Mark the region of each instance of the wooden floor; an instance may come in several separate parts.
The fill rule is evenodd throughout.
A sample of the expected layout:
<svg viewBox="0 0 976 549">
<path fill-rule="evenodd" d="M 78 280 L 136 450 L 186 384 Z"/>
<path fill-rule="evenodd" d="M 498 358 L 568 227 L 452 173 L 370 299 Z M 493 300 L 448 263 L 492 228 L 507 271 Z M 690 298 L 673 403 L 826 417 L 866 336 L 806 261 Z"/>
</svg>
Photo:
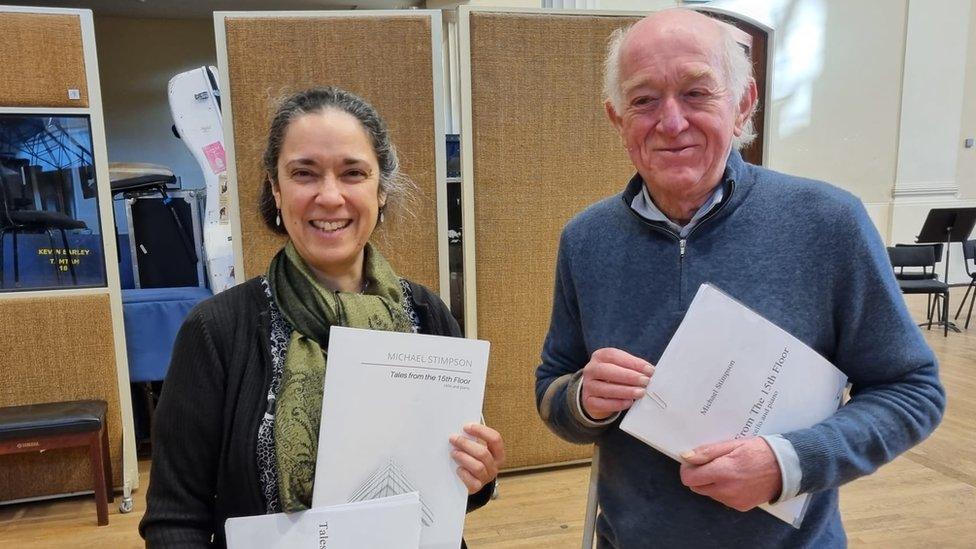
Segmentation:
<svg viewBox="0 0 976 549">
<path fill-rule="evenodd" d="M 930 439 L 872 475 L 845 486 L 841 491 L 841 508 L 851 547 L 889 548 L 934 547 L 976 547 L 976 323 L 966 332 L 943 338 L 941 331 L 924 332 L 940 360 L 942 378 L 950 398 L 944 422 Z M 538 472 L 507 475 L 500 479 L 500 498 L 468 517 L 464 534 L 471 548 L 571 548 L 580 546 L 589 467 L 578 466 Z M 59 547 L 141 547 L 136 525 L 145 509 L 144 490 L 149 481 L 149 461 L 139 462 L 142 489 L 135 494 L 135 512 L 123 515 L 113 506 L 108 527 L 97 527 L 92 496 L 0 507 L 0 547 L 38 548 Z M 908 302 L 919 319 L 925 302 L 913 299 Z M 954 300 L 961 300 L 961 290 Z"/>
</svg>

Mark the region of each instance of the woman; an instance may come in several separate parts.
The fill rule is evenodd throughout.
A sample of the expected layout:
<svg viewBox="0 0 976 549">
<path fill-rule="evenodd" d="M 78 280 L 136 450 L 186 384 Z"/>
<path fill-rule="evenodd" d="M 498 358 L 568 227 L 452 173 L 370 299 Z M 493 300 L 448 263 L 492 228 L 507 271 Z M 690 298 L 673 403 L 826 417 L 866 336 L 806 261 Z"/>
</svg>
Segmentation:
<svg viewBox="0 0 976 549">
<path fill-rule="evenodd" d="M 385 124 L 370 104 L 350 93 L 336 88 L 318 88 L 295 94 L 281 103 L 272 121 L 263 162 L 267 176 L 262 191 L 261 217 L 272 230 L 289 236 L 286 246 L 274 257 L 267 273 L 221 293 L 193 309 L 179 332 L 163 395 L 156 411 L 151 481 L 140 531 L 149 546 L 224 546 L 223 521 L 230 517 L 303 510 L 310 507 L 329 328 L 333 325 L 455 336 L 461 331 L 442 301 L 423 286 L 400 278 L 368 240 L 387 210 L 403 198 L 409 184 L 398 172 L 398 161 Z M 485 504 L 490 496 L 498 468 L 504 460 L 504 446 L 499 433 L 483 425 L 466 425 L 465 436 L 451 436 L 457 473 L 469 490 L 468 511 Z"/>
</svg>

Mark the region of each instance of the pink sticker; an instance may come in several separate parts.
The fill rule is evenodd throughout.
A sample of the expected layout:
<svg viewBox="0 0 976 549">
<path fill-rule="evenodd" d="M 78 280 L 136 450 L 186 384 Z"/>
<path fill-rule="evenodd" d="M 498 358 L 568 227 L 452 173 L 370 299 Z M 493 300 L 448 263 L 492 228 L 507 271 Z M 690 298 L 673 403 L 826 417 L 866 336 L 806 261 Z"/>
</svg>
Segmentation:
<svg viewBox="0 0 976 549">
<path fill-rule="evenodd" d="M 219 174 L 226 171 L 226 160 L 225 151 L 221 142 L 217 141 L 207 145 L 202 149 L 207 159 L 214 174 Z"/>
</svg>

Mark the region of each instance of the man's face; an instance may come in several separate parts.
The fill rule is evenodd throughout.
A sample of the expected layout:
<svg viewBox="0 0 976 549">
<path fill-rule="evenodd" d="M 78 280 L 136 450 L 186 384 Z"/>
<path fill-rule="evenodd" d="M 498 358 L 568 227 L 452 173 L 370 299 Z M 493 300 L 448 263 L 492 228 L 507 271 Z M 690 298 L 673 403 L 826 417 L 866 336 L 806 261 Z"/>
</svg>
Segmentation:
<svg viewBox="0 0 976 549">
<path fill-rule="evenodd" d="M 712 22 L 706 22 L 697 30 L 695 22 L 683 25 L 662 25 L 646 19 L 630 33 L 620 52 L 619 78 L 622 101 L 617 107 L 607 102 L 608 115 L 621 136 L 632 162 L 653 193 L 658 190 L 675 196 L 696 197 L 708 192 L 718 184 L 723 172 L 733 136 L 740 135 L 755 96 L 748 90 L 739 104 L 735 104 L 720 62 L 721 40 Z"/>
</svg>

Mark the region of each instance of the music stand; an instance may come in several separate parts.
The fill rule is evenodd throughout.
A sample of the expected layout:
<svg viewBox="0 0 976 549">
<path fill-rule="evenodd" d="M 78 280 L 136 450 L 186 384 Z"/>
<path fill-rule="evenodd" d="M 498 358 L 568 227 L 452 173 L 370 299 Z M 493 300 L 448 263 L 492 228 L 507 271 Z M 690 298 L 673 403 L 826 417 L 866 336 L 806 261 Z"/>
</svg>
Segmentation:
<svg viewBox="0 0 976 549">
<path fill-rule="evenodd" d="M 966 208 L 937 208 L 930 210 L 919 234 L 916 238 L 917 243 L 945 242 L 945 267 L 944 282 L 948 285 L 950 242 L 961 242 L 966 241 L 976 225 L 976 206 Z M 951 329 L 957 333 L 962 332 L 948 318 L 948 314 L 943 314 L 943 320 L 938 323 L 944 325 L 946 329 Z M 943 309 L 948 310 L 948 294 L 945 295 L 946 303 Z"/>
</svg>

